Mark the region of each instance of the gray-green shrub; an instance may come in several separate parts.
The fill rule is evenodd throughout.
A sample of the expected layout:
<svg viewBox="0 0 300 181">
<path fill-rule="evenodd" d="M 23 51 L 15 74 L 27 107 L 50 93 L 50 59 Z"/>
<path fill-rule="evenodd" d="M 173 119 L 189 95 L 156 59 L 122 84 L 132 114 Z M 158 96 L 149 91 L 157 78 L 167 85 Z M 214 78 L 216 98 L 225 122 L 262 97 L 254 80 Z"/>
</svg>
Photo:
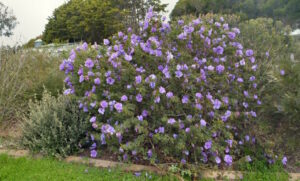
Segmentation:
<svg viewBox="0 0 300 181">
<path fill-rule="evenodd" d="M 34 152 L 40 152 L 47 155 L 51 156 L 62 157 L 69 155 L 75 152 L 80 148 L 79 143 L 81 139 L 85 136 L 85 132 L 88 127 L 88 120 L 85 114 L 78 109 L 78 105 L 75 98 L 68 97 L 60 95 L 56 98 L 52 96 L 47 92 L 44 92 L 42 100 L 35 103 L 30 101 L 29 105 L 30 111 L 29 116 L 24 118 L 24 122 L 22 126 L 23 132 L 23 137 L 22 144 L 29 149 Z"/>
</svg>

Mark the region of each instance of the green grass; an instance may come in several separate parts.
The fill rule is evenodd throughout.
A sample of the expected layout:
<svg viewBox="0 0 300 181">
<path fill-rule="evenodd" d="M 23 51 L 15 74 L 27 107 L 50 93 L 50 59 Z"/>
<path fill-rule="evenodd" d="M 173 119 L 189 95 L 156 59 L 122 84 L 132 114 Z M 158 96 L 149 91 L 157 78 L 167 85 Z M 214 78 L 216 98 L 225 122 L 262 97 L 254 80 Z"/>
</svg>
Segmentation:
<svg viewBox="0 0 300 181">
<path fill-rule="evenodd" d="M 79 181 L 83 180 L 86 181 L 112 181 L 116 180 L 121 181 L 129 181 L 150 180 L 169 181 L 178 180 L 174 177 L 170 176 L 159 176 L 155 174 L 143 172 L 140 176 L 136 176 L 132 173 L 124 172 L 119 169 L 101 169 L 81 164 L 75 164 L 65 163 L 57 160 L 46 158 L 38 159 L 28 158 L 24 157 L 16 159 L 6 155 L 1 154 L 0 157 L 0 181 L 28 181 L 35 180 L 42 181 L 46 180 L 65 181 L 70 181 L 74 180 Z M 242 180 L 247 181 L 288 181 L 288 174 L 283 171 L 282 167 L 275 165 L 271 167 L 267 167 L 257 163 L 251 166 L 249 165 L 245 165 L 247 168 Z M 201 181 L 211 181 L 214 179 L 204 179 Z M 190 180 L 189 178 L 185 178 L 185 180 Z"/>
<path fill-rule="evenodd" d="M 280 161 L 278 161 L 274 164 L 270 165 L 266 163 L 266 161 L 262 159 L 263 160 L 256 160 L 251 163 L 244 163 L 241 169 L 247 172 L 243 175 L 243 180 L 246 181 L 288 181 L 288 174 L 284 169 Z"/>
<path fill-rule="evenodd" d="M 117 169 L 100 169 L 83 165 L 66 163 L 62 162 L 52 159 L 38 159 L 26 158 L 24 157 L 15 159 L 6 155 L 0 155 L 0 181 L 32 181 L 36 180 L 41 181 L 47 180 L 64 181 L 70 181 L 74 180 L 79 181 L 105 181 L 124 180 L 128 181 L 135 180 L 159 180 L 163 181 L 176 180 L 174 177 L 166 176 L 160 176 L 150 173 L 142 173 L 142 175 L 137 177 L 133 173 L 129 173 L 123 172 Z"/>
</svg>

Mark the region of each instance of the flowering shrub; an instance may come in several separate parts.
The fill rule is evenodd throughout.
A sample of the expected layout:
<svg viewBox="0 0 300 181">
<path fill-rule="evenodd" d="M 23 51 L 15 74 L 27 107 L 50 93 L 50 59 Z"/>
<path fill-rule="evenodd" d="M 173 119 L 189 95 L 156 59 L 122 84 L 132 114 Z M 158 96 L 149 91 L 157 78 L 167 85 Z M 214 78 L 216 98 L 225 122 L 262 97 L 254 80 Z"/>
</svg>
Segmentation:
<svg viewBox="0 0 300 181">
<path fill-rule="evenodd" d="M 248 126 L 256 116 L 255 108 L 261 103 L 257 94 L 257 88 L 256 77 L 252 75 L 257 69 L 253 50 L 244 50 L 243 45 L 236 41 L 236 37 L 240 34 L 240 30 L 236 28 L 231 28 L 225 23 L 223 17 L 217 20 L 203 21 L 199 18 L 189 22 L 180 21 L 172 26 L 150 9 L 143 23 L 139 34 L 133 34 L 130 28 L 126 33 L 120 32 L 110 39 L 105 39 L 103 47 L 95 45 L 90 49 L 86 43 L 71 52 L 69 57 L 60 66 L 60 70 L 65 71 L 67 77 L 65 81 L 68 87 L 64 94 L 75 94 L 82 98 L 79 107 L 85 112 L 89 112 L 91 116 L 90 120 L 92 128 L 90 132 L 91 146 L 91 156 L 95 158 L 102 147 L 118 151 L 123 160 L 149 160 L 153 163 L 161 162 L 202 163 L 224 165 L 231 165 L 233 161 L 246 156 L 251 161 L 251 156 L 244 154 L 241 150 L 244 145 L 250 145 L 255 143 L 255 138 L 245 133 Z"/>
</svg>

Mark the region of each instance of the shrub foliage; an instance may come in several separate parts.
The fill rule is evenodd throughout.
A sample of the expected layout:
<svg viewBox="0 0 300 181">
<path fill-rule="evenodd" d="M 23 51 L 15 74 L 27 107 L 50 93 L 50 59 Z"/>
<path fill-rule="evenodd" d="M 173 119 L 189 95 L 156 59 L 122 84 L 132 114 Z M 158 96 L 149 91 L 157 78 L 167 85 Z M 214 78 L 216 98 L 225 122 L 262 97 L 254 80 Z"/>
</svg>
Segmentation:
<svg viewBox="0 0 300 181">
<path fill-rule="evenodd" d="M 86 120 L 88 119 L 85 114 L 79 111 L 77 103 L 74 98 L 66 97 L 61 95 L 56 98 L 52 96 L 47 92 L 44 92 L 42 100 L 36 103 L 31 102 L 29 103 L 30 111 L 29 116 L 25 118 L 24 122 L 22 126 L 23 132 L 23 138 L 22 143 L 32 151 L 36 152 L 40 152 L 52 156 L 65 156 L 73 153 L 79 149 L 79 145 L 80 141 L 85 135 L 88 125 Z"/>
<path fill-rule="evenodd" d="M 232 28 L 221 18 L 208 20 L 199 18 L 191 21 L 180 20 L 174 24 L 170 24 L 150 10 L 141 26 L 139 34 L 133 34 L 130 28 L 126 33 L 120 32 L 110 39 L 104 39 L 104 47 L 95 45 L 90 48 L 86 43 L 71 52 L 69 58 L 63 61 L 59 68 L 67 73 L 66 82 L 68 88 L 64 94 L 74 94 L 82 98 L 79 107 L 92 116 L 90 122 L 93 130 L 89 132 L 91 140 L 91 156 L 96 157 L 99 151 L 103 149 L 118 150 L 120 156 L 124 161 L 131 160 L 149 160 L 153 163 L 162 162 L 201 163 L 224 165 L 231 165 L 233 161 L 246 156 L 250 160 L 250 156 L 243 151 L 244 146 L 255 148 L 255 140 L 252 130 L 247 129 L 257 117 L 256 110 L 261 104 L 257 79 L 255 73 L 258 68 L 253 50 L 249 49 L 244 49 L 242 44 L 237 41 L 237 37 L 240 33 L 239 28 Z"/>
</svg>

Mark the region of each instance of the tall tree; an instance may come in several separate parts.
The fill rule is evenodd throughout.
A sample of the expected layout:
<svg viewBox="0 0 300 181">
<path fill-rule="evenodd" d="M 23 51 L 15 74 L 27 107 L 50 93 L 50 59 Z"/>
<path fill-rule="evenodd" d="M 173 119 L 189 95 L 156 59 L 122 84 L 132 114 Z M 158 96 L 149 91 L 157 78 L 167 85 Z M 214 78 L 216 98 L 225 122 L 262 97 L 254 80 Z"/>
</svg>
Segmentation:
<svg viewBox="0 0 300 181">
<path fill-rule="evenodd" d="M 138 30 L 139 24 L 144 18 L 147 11 L 150 7 L 153 7 L 155 11 L 164 11 L 166 6 L 165 4 L 161 4 L 160 0 L 84 0 L 70 0 L 55 10 L 52 17 L 51 16 L 43 34 L 43 40 L 47 43 L 55 41 L 68 41 L 70 42 L 83 40 L 90 42 L 102 42 L 102 38 L 108 37 L 120 30 L 124 28 L 131 27 L 135 30 Z"/>
<path fill-rule="evenodd" d="M 43 34 L 43 39 L 46 43 L 50 43 L 56 41 L 67 41 L 71 42 L 84 40 L 92 43 L 95 42 L 101 42 L 103 38 L 107 37 L 111 35 L 121 29 L 123 25 L 122 21 L 124 17 L 119 9 L 113 5 L 110 0 L 71 0 L 61 6 L 54 11 L 53 16 L 50 17 Z"/>
<path fill-rule="evenodd" d="M 12 31 L 15 27 L 17 24 L 17 20 L 15 16 L 13 14 L 11 10 L 9 10 L 9 8 L 2 3 L 0 1 L 0 37 L 3 36 L 9 37 L 10 36 L 13 34 Z"/>
</svg>

